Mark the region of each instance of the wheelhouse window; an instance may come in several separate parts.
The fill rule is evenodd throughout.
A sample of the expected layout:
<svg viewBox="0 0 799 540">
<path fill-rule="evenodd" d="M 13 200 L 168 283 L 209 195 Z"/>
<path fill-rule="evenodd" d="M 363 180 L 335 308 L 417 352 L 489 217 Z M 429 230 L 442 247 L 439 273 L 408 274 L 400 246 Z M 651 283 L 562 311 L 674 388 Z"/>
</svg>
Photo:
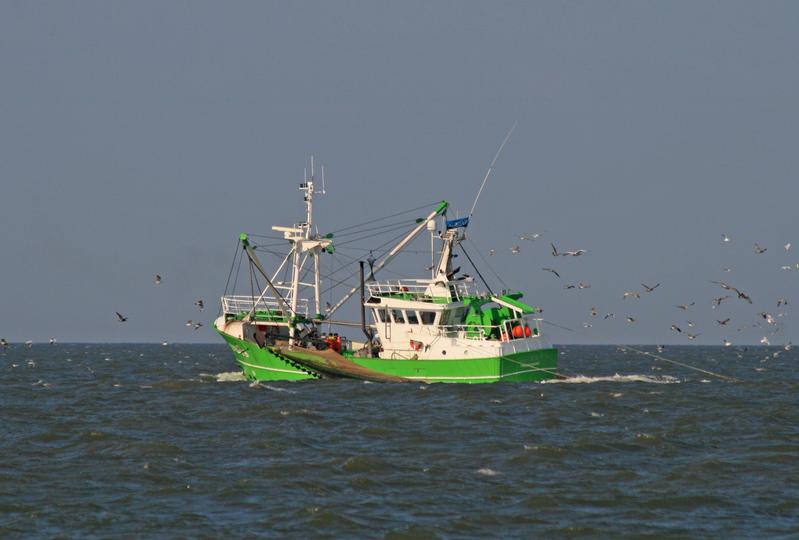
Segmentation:
<svg viewBox="0 0 799 540">
<path fill-rule="evenodd" d="M 424 325 L 433 325 L 435 322 L 436 312 L 430 311 L 420 311 L 421 323 Z"/>
<path fill-rule="evenodd" d="M 387 313 L 385 308 L 381 308 L 379 309 L 375 309 L 374 312 L 375 316 L 375 320 L 384 323 L 387 321 L 388 317 Z"/>
<path fill-rule="evenodd" d="M 417 316 L 417 312 L 413 310 L 409 310 L 406 312 L 407 318 L 408 325 L 409 324 L 413 324 L 418 325 L 419 321 Z"/>
<path fill-rule="evenodd" d="M 391 311 L 394 323 L 398 323 L 405 324 L 405 318 L 402 310 L 394 309 L 391 310 Z"/>
</svg>

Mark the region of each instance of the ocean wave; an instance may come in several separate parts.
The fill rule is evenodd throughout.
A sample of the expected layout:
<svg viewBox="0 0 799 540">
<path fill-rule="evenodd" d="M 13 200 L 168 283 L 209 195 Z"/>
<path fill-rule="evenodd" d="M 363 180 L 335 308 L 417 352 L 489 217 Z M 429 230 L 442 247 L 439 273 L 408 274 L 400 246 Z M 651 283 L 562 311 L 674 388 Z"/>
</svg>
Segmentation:
<svg viewBox="0 0 799 540">
<path fill-rule="evenodd" d="M 668 375 L 654 376 L 640 374 L 622 375 L 617 373 L 612 376 L 588 376 L 578 375 L 561 379 L 554 379 L 542 381 L 542 384 L 567 383 L 577 384 L 578 383 L 615 382 L 639 382 L 659 384 L 664 384 L 681 383 L 680 379 Z"/>
</svg>

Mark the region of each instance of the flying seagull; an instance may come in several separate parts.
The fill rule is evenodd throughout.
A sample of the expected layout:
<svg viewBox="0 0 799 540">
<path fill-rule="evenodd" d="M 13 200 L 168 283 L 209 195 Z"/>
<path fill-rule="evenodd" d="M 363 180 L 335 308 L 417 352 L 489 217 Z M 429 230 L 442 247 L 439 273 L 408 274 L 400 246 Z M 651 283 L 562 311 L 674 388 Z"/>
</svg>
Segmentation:
<svg viewBox="0 0 799 540">
<path fill-rule="evenodd" d="M 677 326 L 676 324 L 672 324 L 671 327 L 672 330 L 678 333 L 682 333 L 682 329 Z"/>
<path fill-rule="evenodd" d="M 647 285 L 642 283 L 642 285 L 647 293 L 649 293 L 653 292 L 656 288 L 660 286 L 660 283 L 655 284 L 657 285 L 651 286 L 651 287 Z"/>
<path fill-rule="evenodd" d="M 638 299 L 640 299 L 640 293 L 637 291 L 627 291 L 623 293 L 623 298 L 625 299 L 629 297 L 634 297 Z"/>
<path fill-rule="evenodd" d="M 198 311 L 203 311 L 204 307 L 204 302 L 202 299 L 198 299 L 198 300 L 194 302 L 194 305 L 200 310 Z"/>
<path fill-rule="evenodd" d="M 720 306 L 721 302 L 725 300 L 730 298 L 730 296 L 728 295 L 723 295 L 725 296 L 718 297 L 713 299 L 714 309 L 719 306 Z"/>
<path fill-rule="evenodd" d="M 615 314 L 613 313 L 608 313 L 604 316 L 603 320 L 605 320 L 609 318 L 614 318 L 615 320 Z"/>
<path fill-rule="evenodd" d="M 695 305 L 695 301 L 685 305 L 677 305 L 679 306 L 675 306 L 679 308 L 679 309 L 686 310 L 690 307 L 694 305 Z"/>
<path fill-rule="evenodd" d="M 578 288 L 581 289 L 586 289 L 591 287 L 591 285 L 587 283 L 581 281 L 580 283 L 579 281 Z"/>
<path fill-rule="evenodd" d="M 200 322 L 195 323 L 195 324 L 193 328 L 195 331 L 199 329 L 199 328 L 203 326 L 203 324 L 204 323 Z"/>
<path fill-rule="evenodd" d="M 488 255 L 491 256 L 495 255 L 496 254 L 496 250 L 494 249 L 490 249 Z"/>
<path fill-rule="evenodd" d="M 716 321 L 719 325 L 724 326 L 730 321 L 730 318 L 727 318 L 723 320 L 718 320 Z"/>
<path fill-rule="evenodd" d="M 636 319 L 633 317 L 629 316 L 627 317 L 626 318 L 627 322 L 632 324 L 636 322 Z"/>
<path fill-rule="evenodd" d="M 789 251 L 791 247 L 791 242 L 787 243 L 783 246 L 785 251 L 787 252 Z"/>
<path fill-rule="evenodd" d="M 768 250 L 767 249 L 767 248 L 762 247 L 757 243 L 755 243 L 754 246 L 754 250 L 757 255 L 761 254 Z"/>
<path fill-rule="evenodd" d="M 686 337 L 690 340 L 694 340 L 701 334 L 697 334 L 685 333 Z"/>
<path fill-rule="evenodd" d="M 596 315 L 597 317 L 598 312 L 596 308 L 597 307 L 592 307 L 590 311 L 591 315 L 595 317 Z"/>
<path fill-rule="evenodd" d="M 115 312 L 118 319 L 118 322 L 124 322 L 128 320 L 128 317 L 124 316 L 120 313 L 119 312 Z"/>
<path fill-rule="evenodd" d="M 550 272 L 557 276 L 559 278 L 561 277 L 559 273 L 555 270 L 550 268 L 542 268 L 542 270 Z"/>
<path fill-rule="evenodd" d="M 777 302 L 777 307 L 779 307 L 783 305 L 788 305 L 788 301 L 784 298 L 779 298 Z"/>
<path fill-rule="evenodd" d="M 724 243 L 728 243 L 732 240 L 731 239 L 728 235 L 723 233 L 721 236 L 722 236 L 722 240 Z"/>
<path fill-rule="evenodd" d="M 511 248 L 511 252 L 512 254 L 516 254 L 520 253 L 520 246 L 516 245 Z"/>
<path fill-rule="evenodd" d="M 577 287 L 573 284 L 567 284 L 562 287 L 567 290 L 574 289 Z"/>
<path fill-rule="evenodd" d="M 723 340 L 723 345 L 726 347 L 728 347 L 732 345 L 732 344 L 733 343 L 726 339 Z"/>
<path fill-rule="evenodd" d="M 4 348 L 9 346 L 9 344 L 5 338 L 0 338 L 0 346 L 4 347 Z"/>
<path fill-rule="evenodd" d="M 154 279 L 154 283 L 157 285 L 161 284 L 162 280 L 162 279 L 161 275 L 157 274 L 156 274 Z"/>
</svg>

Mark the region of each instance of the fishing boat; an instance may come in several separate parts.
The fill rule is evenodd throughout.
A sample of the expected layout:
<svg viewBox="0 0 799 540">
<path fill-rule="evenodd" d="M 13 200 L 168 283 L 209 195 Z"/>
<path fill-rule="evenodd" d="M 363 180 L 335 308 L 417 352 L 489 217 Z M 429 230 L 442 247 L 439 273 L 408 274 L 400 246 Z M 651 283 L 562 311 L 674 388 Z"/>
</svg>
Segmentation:
<svg viewBox="0 0 799 540">
<path fill-rule="evenodd" d="M 320 233 L 313 216 L 314 197 L 326 193 L 322 168 L 321 189 L 316 188 L 313 160 L 299 188 L 305 204 L 305 220 L 289 226 L 272 226 L 272 233 L 280 236 L 240 234 L 238 246 L 214 328 L 230 346 L 247 379 L 261 381 L 347 378 L 379 382 L 417 382 L 482 383 L 504 381 L 538 381 L 557 377 L 557 350 L 548 343 L 541 327 L 540 309 L 522 301 L 522 292 L 504 290 L 494 294 L 475 265 L 482 287 L 469 275 L 454 266 L 453 259 L 461 252 L 474 265 L 463 244 L 470 218 L 447 219 L 448 202 L 444 200 L 430 206 L 425 216 L 387 224 L 374 220 L 340 229 L 339 233 Z M 365 261 L 348 257 L 325 276 L 322 270 L 327 258 L 337 258 L 338 234 L 347 237 L 396 230 L 399 225 L 409 229 L 398 241 L 371 249 Z M 392 261 L 426 230 L 430 236 L 429 277 L 380 279 Z M 287 252 L 272 273 L 266 269 L 258 253 L 276 254 L 274 241 L 284 242 Z M 351 282 L 335 304 L 322 301 L 322 295 L 348 281 L 333 274 L 344 271 Z M 337 319 L 338 310 L 357 298 L 361 320 Z M 240 280 L 249 289 L 245 295 L 236 290 Z M 238 268 L 232 289 L 229 284 L 236 263 Z M 357 333 L 356 339 L 343 336 L 344 330 Z M 333 283 L 323 290 L 325 277 Z M 393 219 L 412 211 L 387 216 Z"/>
</svg>

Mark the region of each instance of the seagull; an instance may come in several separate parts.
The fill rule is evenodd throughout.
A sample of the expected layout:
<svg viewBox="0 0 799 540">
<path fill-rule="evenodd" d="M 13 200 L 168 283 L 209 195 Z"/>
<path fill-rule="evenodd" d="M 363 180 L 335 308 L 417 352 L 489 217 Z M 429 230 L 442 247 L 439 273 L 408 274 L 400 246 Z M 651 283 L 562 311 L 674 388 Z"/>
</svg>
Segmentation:
<svg viewBox="0 0 799 540">
<path fill-rule="evenodd" d="M 638 299 L 640 299 L 640 293 L 637 291 L 627 291 L 623 293 L 623 298 L 625 299 L 629 297 L 634 297 Z"/>
<path fill-rule="evenodd" d="M 671 327 L 672 330 L 678 333 L 682 333 L 682 329 L 677 326 L 676 324 L 672 324 Z"/>
<path fill-rule="evenodd" d="M 724 296 L 718 297 L 713 299 L 714 306 L 714 309 L 719 306 L 720 306 L 721 302 L 725 300 L 730 298 L 729 294 Z"/>
<path fill-rule="evenodd" d="M 727 318 L 723 320 L 716 320 L 716 321 L 719 325 L 724 326 L 730 321 L 730 318 Z"/>
<path fill-rule="evenodd" d="M 686 321 L 686 322 L 689 328 L 690 327 L 694 327 L 695 325 L 696 324 L 691 321 Z"/>
<path fill-rule="evenodd" d="M 488 255 L 491 256 L 495 255 L 496 254 L 496 250 L 494 249 L 490 249 Z"/>
<path fill-rule="evenodd" d="M 657 345 L 656 349 L 658 353 L 661 353 L 665 351 L 665 347 L 662 345 Z"/>
<path fill-rule="evenodd" d="M 784 345 L 784 350 L 786 351 L 790 351 L 793 347 L 793 345 L 791 341 L 790 341 Z"/>
<path fill-rule="evenodd" d="M 732 344 L 733 343 L 726 339 L 723 340 L 723 345 L 726 347 L 728 347 L 732 345 Z"/>
<path fill-rule="evenodd" d="M 154 279 L 154 283 L 157 285 L 161 284 L 162 280 L 162 279 L 161 275 L 156 274 Z"/>
<path fill-rule="evenodd" d="M 692 302 L 689 304 L 676 306 L 676 307 L 685 311 L 686 310 L 690 307 L 696 304 L 694 303 L 696 302 Z"/>
<path fill-rule="evenodd" d="M 27 340 L 26 339 L 25 344 L 28 348 L 31 348 L 33 343 L 32 340 Z"/>
<path fill-rule="evenodd" d="M 586 253 L 588 251 L 584 249 L 577 249 L 579 250 L 567 251 L 560 253 L 560 255 L 565 256 L 571 256 L 575 257 L 580 256 Z"/>
<path fill-rule="evenodd" d="M 579 281 L 578 288 L 581 289 L 586 289 L 591 287 L 591 285 L 587 283 L 581 281 L 580 283 Z"/>
<path fill-rule="evenodd" d="M 732 271 L 732 268 L 726 267 L 722 269 L 724 272 L 728 272 L 728 273 Z"/>
<path fill-rule="evenodd" d="M 162 341 L 161 345 L 163 346 L 167 346 L 170 344 L 166 341 Z"/>
<path fill-rule="evenodd" d="M 516 254 L 520 253 L 520 246 L 517 245 L 511 248 L 511 250 L 512 254 Z"/>
<path fill-rule="evenodd" d="M 534 241 L 540 238 L 541 234 L 539 233 L 529 233 L 527 234 L 523 234 L 519 236 L 519 239 L 525 241 Z"/>
<path fill-rule="evenodd" d="M 712 280 L 709 282 L 720 285 L 720 287 L 726 290 L 733 290 L 733 287 L 732 287 L 724 282 L 718 281 L 714 281 Z"/>
<path fill-rule="evenodd" d="M 793 267 L 790 265 L 782 265 L 781 268 L 781 270 L 785 271 L 789 271 L 793 270 Z"/>
<path fill-rule="evenodd" d="M 552 254 L 553 256 L 557 256 L 561 255 L 557 250 L 557 249 L 554 244 L 555 243 L 551 243 L 552 250 Z"/>
<path fill-rule="evenodd" d="M 779 307 L 783 305 L 788 305 L 788 301 L 784 298 L 780 298 L 777 302 L 777 307 Z"/>
<path fill-rule="evenodd" d="M 760 339 L 760 343 L 766 345 L 770 345 L 770 343 L 767 337 L 765 336 Z"/>
<path fill-rule="evenodd" d="M 52 337 L 50 338 L 49 339 L 49 344 L 52 345 L 56 344 L 56 339 Z"/>
<path fill-rule="evenodd" d="M 731 240 L 731 238 L 726 234 L 722 234 L 722 241 L 725 243 L 729 243 Z"/>
<path fill-rule="evenodd" d="M 194 305 L 200 310 L 198 311 L 203 311 L 204 307 L 204 302 L 202 299 L 198 299 L 198 300 L 194 302 Z"/>
<path fill-rule="evenodd" d="M 760 312 L 759 314 L 768 324 L 772 325 L 776 323 L 776 321 L 772 315 L 766 312 Z"/>
<path fill-rule="evenodd" d="M 591 328 L 592 326 L 592 324 L 587 322 L 584 322 L 583 325 L 584 328 Z"/>
<path fill-rule="evenodd" d="M 768 250 L 767 249 L 762 247 L 757 243 L 754 244 L 754 250 L 757 255 L 761 254 Z"/>
<path fill-rule="evenodd" d="M 642 283 L 642 285 L 647 293 L 649 293 L 653 292 L 656 288 L 660 286 L 660 283 L 655 284 L 657 285 L 651 286 L 651 287 L 647 285 Z"/>
<path fill-rule="evenodd" d="M 119 312 L 115 312 L 118 319 L 118 322 L 124 322 L 128 320 L 128 317 L 124 316 L 120 313 Z"/>
<path fill-rule="evenodd" d="M 685 333 L 686 337 L 690 340 L 695 340 L 700 334 L 695 334 Z"/>
<path fill-rule="evenodd" d="M 607 320 L 609 318 L 614 318 L 615 320 L 615 314 L 613 313 L 608 313 L 604 316 L 603 320 Z"/>
<path fill-rule="evenodd" d="M 563 288 L 568 290 L 571 289 L 575 289 L 576 287 L 575 285 L 571 284 L 567 284 L 563 286 Z"/>
<path fill-rule="evenodd" d="M 329 312 L 332 308 L 332 304 L 331 306 L 330 302 L 325 302 L 325 308 L 326 312 Z"/>
<path fill-rule="evenodd" d="M 595 317 L 596 315 L 597 317 L 598 312 L 596 308 L 597 307 L 592 307 L 590 311 L 591 315 Z"/>
<path fill-rule="evenodd" d="M 5 338 L 0 338 L 0 346 L 4 348 L 9 346 L 9 344 Z"/>
<path fill-rule="evenodd" d="M 550 272 L 557 276 L 559 278 L 561 277 L 559 273 L 555 270 L 550 268 L 542 268 L 542 270 Z"/>
<path fill-rule="evenodd" d="M 636 322 L 636 319 L 633 317 L 629 316 L 627 317 L 626 318 L 627 322 L 632 324 Z"/>
<path fill-rule="evenodd" d="M 194 324 L 193 320 L 188 320 L 185 325 L 188 327 L 190 327 Z"/>
<path fill-rule="evenodd" d="M 791 242 L 787 243 L 783 246 L 785 251 L 787 252 L 789 251 L 791 247 Z"/>
<path fill-rule="evenodd" d="M 199 329 L 199 328 L 203 326 L 203 323 L 201 322 L 197 322 L 194 326 L 193 328 L 195 331 Z"/>
</svg>

